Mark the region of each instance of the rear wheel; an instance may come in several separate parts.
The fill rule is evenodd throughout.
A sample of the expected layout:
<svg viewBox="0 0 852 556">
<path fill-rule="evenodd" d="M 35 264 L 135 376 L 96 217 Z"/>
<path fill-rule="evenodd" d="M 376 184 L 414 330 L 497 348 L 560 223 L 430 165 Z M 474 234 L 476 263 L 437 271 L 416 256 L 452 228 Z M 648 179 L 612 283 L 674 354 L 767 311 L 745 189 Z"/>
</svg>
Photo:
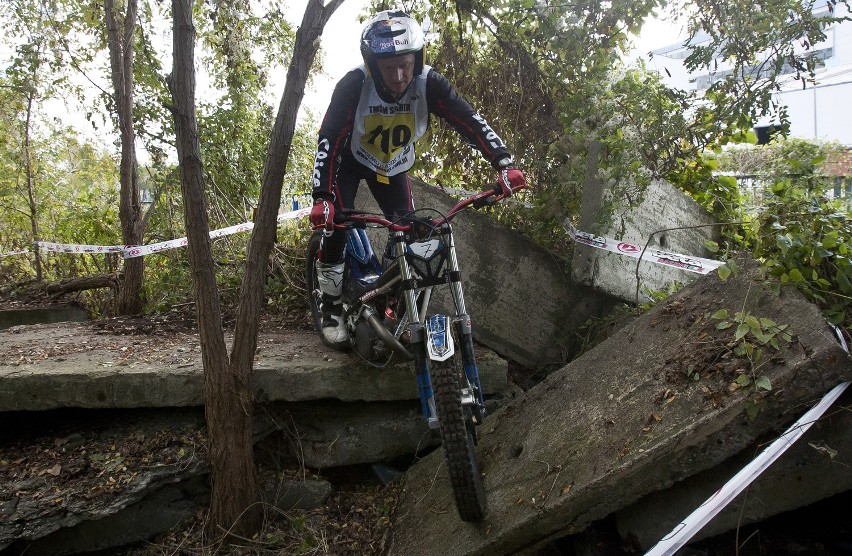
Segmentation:
<svg viewBox="0 0 852 556">
<path fill-rule="evenodd" d="M 461 370 L 460 355 L 458 351 L 450 359 L 441 362 L 431 361 L 434 399 L 439 420 L 442 442 L 448 467 L 450 480 L 460 518 L 468 522 L 480 522 L 486 513 L 486 498 L 475 450 L 474 430 L 468 426 L 465 409 L 462 404 L 460 383 L 465 384 Z"/>
</svg>

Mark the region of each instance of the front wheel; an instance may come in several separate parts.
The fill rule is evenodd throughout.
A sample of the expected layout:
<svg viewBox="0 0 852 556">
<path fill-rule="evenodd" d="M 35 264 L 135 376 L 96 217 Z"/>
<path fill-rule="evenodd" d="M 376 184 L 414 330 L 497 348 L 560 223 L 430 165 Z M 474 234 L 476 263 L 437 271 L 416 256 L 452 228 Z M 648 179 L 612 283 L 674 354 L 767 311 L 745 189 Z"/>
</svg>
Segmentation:
<svg viewBox="0 0 852 556">
<path fill-rule="evenodd" d="M 444 361 L 431 361 L 432 369 L 433 394 L 440 425 L 440 431 L 451 483 L 459 515 L 462 520 L 468 522 L 480 522 L 486 513 L 486 496 L 474 447 L 475 441 L 472 427 L 468 427 L 461 395 L 460 382 L 463 378 L 460 362 L 460 355 L 457 351 L 452 357 Z"/>
</svg>

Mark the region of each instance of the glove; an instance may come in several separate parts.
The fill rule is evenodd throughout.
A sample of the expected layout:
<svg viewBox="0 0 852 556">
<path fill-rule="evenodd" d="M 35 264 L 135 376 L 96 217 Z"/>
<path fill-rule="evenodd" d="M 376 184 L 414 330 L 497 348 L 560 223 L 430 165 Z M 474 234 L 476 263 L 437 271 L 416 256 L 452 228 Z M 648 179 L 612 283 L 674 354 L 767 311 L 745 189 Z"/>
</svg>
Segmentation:
<svg viewBox="0 0 852 556">
<path fill-rule="evenodd" d="M 330 236 L 334 229 L 334 207 L 332 203 L 325 199 L 317 199 L 313 206 L 309 218 L 313 229 L 324 229 L 324 236 Z"/>
<path fill-rule="evenodd" d="M 515 190 L 528 186 L 523 172 L 513 166 L 508 166 L 500 169 L 498 176 L 497 187 L 495 191 L 499 188 L 500 198 L 510 197 Z"/>
</svg>

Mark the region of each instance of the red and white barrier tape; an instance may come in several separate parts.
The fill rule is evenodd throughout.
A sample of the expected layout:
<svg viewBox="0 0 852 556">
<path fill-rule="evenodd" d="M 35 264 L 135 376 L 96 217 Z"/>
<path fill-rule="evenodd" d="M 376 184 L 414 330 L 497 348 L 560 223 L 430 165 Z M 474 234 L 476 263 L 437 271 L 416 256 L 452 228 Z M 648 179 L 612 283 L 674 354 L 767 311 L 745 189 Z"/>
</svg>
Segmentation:
<svg viewBox="0 0 852 556">
<path fill-rule="evenodd" d="M 33 242 L 40 250 L 67 253 L 98 253 L 121 252 L 125 259 L 148 255 L 171 249 L 187 246 L 187 237 L 177 239 L 140 246 L 113 246 L 91 245 L 63 244 L 39 241 Z M 251 221 L 211 231 L 209 235 L 211 239 L 221 237 L 252 230 L 255 225 Z M 278 223 L 310 215 L 310 208 L 304 208 L 278 215 L 277 219 Z M 26 251 L 8 254 L 18 254 Z"/>
<path fill-rule="evenodd" d="M 654 248 L 645 250 L 643 255 L 642 248 L 634 244 L 596 235 L 578 230 L 566 219 L 563 224 L 576 242 L 596 248 L 633 258 L 644 260 L 700 274 L 708 274 L 726 263 L 720 261 L 659 250 Z M 455 195 L 464 196 L 469 196 L 477 193 L 461 189 L 440 187 L 444 192 Z M 526 207 L 532 206 L 510 198 L 502 202 L 517 202 Z"/>
<path fill-rule="evenodd" d="M 20 250 L 3 253 L 0 253 L 0 258 L 4 258 L 4 257 L 29 253 L 31 251 L 28 249 L 22 249 L 24 250 Z"/>
<path fill-rule="evenodd" d="M 39 250 L 46 251 L 78 254 L 83 253 L 94 254 L 114 252 L 120 252 L 124 250 L 125 246 L 116 245 L 112 246 L 76 244 L 67 244 L 39 241 L 32 242 L 37 246 Z"/>
<path fill-rule="evenodd" d="M 705 525 L 733 500 L 810 428 L 848 387 L 851 382 L 844 382 L 839 384 L 826 394 L 818 403 L 791 426 L 776 440 L 686 518 L 671 532 L 646 553 L 646 556 L 670 556 L 682 547 Z M 849 349 L 839 329 L 834 328 L 844 349 L 848 354 Z"/>
<path fill-rule="evenodd" d="M 634 244 L 596 235 L 578 230 L 566 220 L 564 224 L 566 229 L 572 236 L 576 242 L 606 251 L 620 254 L 629 257 L 648 261 L 700 274 L 707 274 L 719 268 L 725 262 L 665 251 L 653 248 L 646 249 L 643 255 L 641 247 Z"/>
</svg>

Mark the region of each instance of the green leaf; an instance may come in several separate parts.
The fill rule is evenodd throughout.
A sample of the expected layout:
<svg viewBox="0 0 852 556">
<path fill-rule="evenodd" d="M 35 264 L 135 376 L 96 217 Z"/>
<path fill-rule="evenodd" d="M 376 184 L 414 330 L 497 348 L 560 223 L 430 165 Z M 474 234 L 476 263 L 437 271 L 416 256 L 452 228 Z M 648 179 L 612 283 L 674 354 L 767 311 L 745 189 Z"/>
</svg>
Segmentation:
<svg viewBox="0 0 852 556">
<path fill-rule="evenodd" d="M 731 272 L 735 275 L 737 275 L 739 271 L 738 266 L 735 260 L 733 258 L 726 261 L 726 265 L 729 267 Z"/>
<path fill-rule="evenodd" d="M 735 334 L 735 340 L 739 341 L 750 331 L 750 327 L 747 324 L 743 323 L 737 327 Z"/>
<path fill-rule="evenodd" d="M 838 243 L 838 235 L 836 231 L 833 231 L 828 233 L 823 236 L 822 243 L 823 247 L 828 248 L 832 248 L 837 247 Z"/>
<path fill-rule="evenodd" d="M 748 400 L 745 405 L 745 409 L 748 416 L 750 420 L 754 421 L 759 413 L 759 407 L 753 400 Z"/>
<path fill-rule="evenodd" d="M 799 269 L 794 268 L 789 271 L 789 279 L 793 282 L 800 283 L 805 281 L 804 277 Z"/>
<path fill-rule="evenodd" d="M 721 321 L 714 326 L 718 330 L 724 330 L 730 328 L 734 324 L 730 321 L 724 320 L 726 321 Z"/>
<path fill-rule="evenodd" d="M 752 381 L 750 377 L 746 374 L 740 374 L 736 379 L 735 381 L 738 385 L 742 386 L 746 386 L 750 385 Z"/>
<path fill-rule="evenodd" d="M 710 240 L 705 240 L 704 244 L 705 244 L 706 249 L 710 252 L 715 253 L 719 251 L 719 246 L 717 242 Z"/>
<path fill-rule="evenodd" d="M 727 309 L 719 309 L 713 314 L 711 318 L 718 319 L 727 319 L 728 317 L 728 313 Z"/>
<path fill-rule="evenodd" d="M 767 376 L 763 375 L 755 380 L 755 387 L 761 389 L 768 391 L 772 391 L 772 386 L 770 380 Z"/>
<path fill-rule="evenodd" d="M 778 247 L 782 252 L 782 253 L 786 253 L 793 245 L 792 239 L 788 235 L 784 234 L 777 234 L 776 237 L 776 243 Z"/>
<path fill-rule="evenodd" d="M 717 273 L 722 281 L 726 281 L 730 276 L 733 273 L 727 264 L 721 266 L 717 269 Z"/>
</svg>

